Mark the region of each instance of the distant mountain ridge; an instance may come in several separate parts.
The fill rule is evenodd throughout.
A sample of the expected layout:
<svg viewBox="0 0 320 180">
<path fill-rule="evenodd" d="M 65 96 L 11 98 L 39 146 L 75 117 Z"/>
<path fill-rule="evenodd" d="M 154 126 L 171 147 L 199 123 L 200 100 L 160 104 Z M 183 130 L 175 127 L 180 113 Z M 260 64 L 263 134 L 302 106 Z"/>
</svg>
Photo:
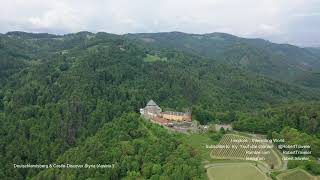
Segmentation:
<svg viewBox="0 0 320 180">
<path fill-rule="evenodd" d="M 31 33 L 19 31 L 11 31 L 9 32 L 8 32 L 4 35 L 13 36 L 19 36 L 27 38 L 52 38 L 59 37 L 59 35 L 57 35 L 46 33 Z"/>
<path fill-rule="evenodd" d="M 153 33 L 127 34 L 126 36 L 132 39 L 143 42 L 149 46 L 156 48 L 172 48 L 186 52 L 191 53 L 213 59 L 222 63 L 232 64 L 254 72 L 260 74 L 273 78 L 289 82 L 301 84 L 301 81 L 309 81 L 310 79 L 319 78 L 316 74 L 320 71 L 320 50 L 313 48 L 303 48 L 287 44 L 277 44 L 261 39 L 247 39 L 224 33 L 196 34 L 189 34 L 178 32 L 170 32 L 166 33 Z M 312 87 L 320 87 L 319 83 L 310 85 Z"/>
<path fill-rule="evenodd" d="M 147 47 L 155 49 L 172 49 L 211 59 L 222 64 L 226 64 L 236 66 L 246 70 L 278 80 L 315 88 L 320 88 L 320 79 L 319 75 L 320 69 L 320 48 L 304 48 L 287 44 L 278 44 L 262 39 L 250 39 L 238 37 L 230 34 L 224 33 L 191 34 L 180 32 L 161 32 L 159 33 L 141 33 L 118 35 L 105 33 L 113 37 L 119 37 L 145 44 Z M 56 35 L 45 33 L 31 33 L 15 31 L 0 35 L 3 37 L 18 37 L 26 39 L 35 39 L 38 41 L 48 41 L 51 39 L 59 39 L 72 40 L 76 36 L 82 38 L 104 34 L 103 32 L 95 33 L 84 31 L 72 34 Z M 54 42 L 58 49 L 63 46 L 61 42 Z M 54 43 L 50 41 L 49 43 Z"/>
</svg>

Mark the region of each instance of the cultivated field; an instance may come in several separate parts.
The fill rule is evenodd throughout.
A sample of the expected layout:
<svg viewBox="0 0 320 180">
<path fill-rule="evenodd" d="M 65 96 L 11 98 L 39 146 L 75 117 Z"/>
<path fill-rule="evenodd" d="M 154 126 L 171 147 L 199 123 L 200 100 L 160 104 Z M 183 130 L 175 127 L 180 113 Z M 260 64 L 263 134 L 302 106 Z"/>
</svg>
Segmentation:
<svg viewBox="0 0 320 180">
<path fill-rule="evenodd" d="M 315 176 L 313 176 L 307 172 L 303 170 L 299 169 L 295 169 L 278 175 L 277 178 L 279 180 L 320 180 L 320 178 Z"/>
<path fill-rule="evenodd" d="M 226 163 L 219 165 L 218 163 L 214 166 L 207 169 L 207 173 L 210 180 L 271 180 L 268 176 L 259 170 L 258 168 L 251 164 L 247 163 Z"/>
<path fill-rule="evenodd" d="M 281 158 L 279 156 L 275 151 L 275 149 L 269 147 L 272 147 L 272 143 L 264 142 L 252 142 L 253 138 L 232 134 L 225 134 L 219 143 L 220 147 L 214 147 L 211 153 L 211 157 L 215 159 L 247 160 L 260 161 L 268 165 L 272 169 L 277 169 L 281 168 L 282 164 Z"/>
</svg>

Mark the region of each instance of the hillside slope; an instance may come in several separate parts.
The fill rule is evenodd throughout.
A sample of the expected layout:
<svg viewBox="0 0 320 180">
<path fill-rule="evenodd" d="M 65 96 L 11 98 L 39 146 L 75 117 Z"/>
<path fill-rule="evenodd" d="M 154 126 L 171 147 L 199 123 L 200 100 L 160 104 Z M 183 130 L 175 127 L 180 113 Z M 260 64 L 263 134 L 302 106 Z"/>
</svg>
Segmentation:
<svg viewBox="0 0 320 180">
<path fill-rule="evenodd" d="M 311 50 L 308 48 L 301 48 L 286 44 L 276 44 L 260 39 L 246 39 L 223 33 L 199 34 L 189 34 L 177 32 L 170 32 L 168 33 L 154 33 L 128 34 L 127 37 L 144 43 L 148 46 L 160 48 L 172 48 L 186 52 L 213 59 L 224 64 L 230 64 L 238 66 L 244 69 L 279 80 L 300 84 L 311 87 L 320 87 L 318 72 L 320 72 L 320 54 L 315 50 Z"/>
<path fill-rule="evenodd" d="M 0 128 L 1 160 L 0 180 L 9 177 L 13 179 L 37 176 L 40 170 L 30 169 L 17 170 L 12 168 L 12 163 L 20 164 L 33 163 L 50 163 L 76 156 L 73 153 L 74 148 L 79 149 L 79 155 L 87 150 L 86 145 L 91 145 L 90 136 L 97 142 L 102 142 L 102 138 L 106 138 L 110 135 L 98 130 L 102 127 L 107 128 L 114 128 L 106 124 L 112 123 L 129 112 L 133 112 L 144 106 L 149 99 L 153 99 L 163 107 L 179 110 L 184 110 L 193 108 L 219 112 L 232 111 L 240 111 L 249 112 L 280 104 L 301 101 L 319 100 L 320 90 L 313 89 L 275 80 L 229 64 L 222 64 L 209 58 L 171 49 L 150 48 L 143 43 L 139 43 L 127 37 L 104 33 L 95 33 L 83 32 L 61 36 L 25 34 L 21 33 L 1 35 L 0 62 L 6 64 L 16 61 L 15 65 L 22 65 L 17 68 L 13 66 L 1 67 L 4 72 L 11 72 L 1 76 L 3 84 L 0 88 Z M 131 172 L 135 168 L 121 169 L 121 177 L 139 175 L 139 171 Z M 23 55 L 18 57 L 6 52 L 12 52 Z M 195 176 L 200 176 L 201 170 L 195 172 Z M 98 151 L 101 145 L 91 149 Z M 138 136 L 142 139 L 151 137 L 143 136 Z M 168 161 L 161 159 L 160 164 Z M 81 174 L 82 178 L 90 175 Z M 186 176 L 190 172 L 183 171 Z M 112 136 L 116 142 L 117 136 Z M 114 127 L 121 129 L 120 125 Z M 142 127 L 136 124 L 133 126 Z"/>
</svg>

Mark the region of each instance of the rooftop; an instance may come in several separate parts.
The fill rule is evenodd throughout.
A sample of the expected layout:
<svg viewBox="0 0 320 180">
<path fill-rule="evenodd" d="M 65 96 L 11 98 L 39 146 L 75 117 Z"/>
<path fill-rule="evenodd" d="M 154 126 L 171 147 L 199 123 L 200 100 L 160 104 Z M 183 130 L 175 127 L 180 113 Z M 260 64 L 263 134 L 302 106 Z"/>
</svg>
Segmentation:
<svg viewBox="0 0 320 180">
<path fill-rule="evenodd" d="M 152 100 L 150 100 L 147 104 L 147 106 L 159 106 Z"/>
</svg>

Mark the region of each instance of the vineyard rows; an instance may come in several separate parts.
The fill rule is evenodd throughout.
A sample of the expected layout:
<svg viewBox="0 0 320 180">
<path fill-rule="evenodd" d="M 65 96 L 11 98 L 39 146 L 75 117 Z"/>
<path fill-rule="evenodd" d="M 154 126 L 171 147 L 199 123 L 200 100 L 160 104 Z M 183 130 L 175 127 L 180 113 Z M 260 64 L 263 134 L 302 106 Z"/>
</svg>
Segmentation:
<svg viewBox="0 0 320 180">
<path fill-rule="evenodd" d="M 266 142 L 252 142 L 252 139 L 247 137 L 231 134 L 225 134 L 218 145 L 222 145 L 218 148 L 214 148 L 212 152 L 212 157 L 216 159 L 226 159 L 249 160 L 257 160 L 262 161 L 269 165 L 269 167 L 274 168 L 279 168 L 281 164 L 281 162 L 279 158 L 272 147 L 272 143 Z"/>
</svg>

